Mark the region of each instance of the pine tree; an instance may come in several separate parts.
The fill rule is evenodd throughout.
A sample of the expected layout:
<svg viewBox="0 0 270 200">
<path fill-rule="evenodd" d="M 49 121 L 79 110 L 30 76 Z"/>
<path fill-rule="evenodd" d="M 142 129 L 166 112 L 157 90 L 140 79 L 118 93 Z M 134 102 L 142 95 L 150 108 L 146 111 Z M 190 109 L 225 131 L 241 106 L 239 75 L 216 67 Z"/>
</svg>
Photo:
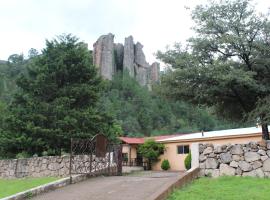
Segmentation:
<svg viewBox="0 0 270 200">
<path fill-rule="evenodd" d="M 112 119 L 105 114 L 98 112 L 97 107 L 97 103 L 99 99 L 99 94 L 102 88 L 102 81 L 95 68 L 92 64 L 92 57 L 85 44 L 81 42 L 75 37 L 71 35 L 62 35 L 55 39 L 46 42 L 46 48 L 42 51 L 41 55 L 37 55 L 31 58 L 32 62 L 28 66 L 28 73 L 22 76 L 18 79 L 17 84 L 20 90 L 16 95 L 10 107 L 11 114 L 6 120 L 8 133 L 5 133 L 6 151 L 16 153 L 24 151 L 30 154 L 40 154 L 44 151 L 49 151 L 59 155 L 63 151 L 69 151 L 70 138 L 88 138 L 96 134 L 107 130 L 106 134 L 112 124 Z"/>
</svg>

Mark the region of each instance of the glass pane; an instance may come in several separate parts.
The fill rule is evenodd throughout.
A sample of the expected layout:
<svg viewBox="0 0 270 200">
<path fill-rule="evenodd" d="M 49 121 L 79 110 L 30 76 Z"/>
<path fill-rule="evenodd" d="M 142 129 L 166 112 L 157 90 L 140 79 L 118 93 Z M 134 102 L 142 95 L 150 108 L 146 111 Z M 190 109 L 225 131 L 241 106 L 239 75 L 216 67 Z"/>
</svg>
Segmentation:
<svg viewBox="0 0 270 200">
<path fill-rule="evenodd" d="M 184 153 L 184 149 L 183 146 L 177 146 L 178 152 L 178 154 L 183 154 Z"/>
<path fill-rule="evenodd" d="M 187 154 L 189 153 L 189 147 L 190 146 L 186 145 L 184 147 L 184 153 Z"/>
</svg>

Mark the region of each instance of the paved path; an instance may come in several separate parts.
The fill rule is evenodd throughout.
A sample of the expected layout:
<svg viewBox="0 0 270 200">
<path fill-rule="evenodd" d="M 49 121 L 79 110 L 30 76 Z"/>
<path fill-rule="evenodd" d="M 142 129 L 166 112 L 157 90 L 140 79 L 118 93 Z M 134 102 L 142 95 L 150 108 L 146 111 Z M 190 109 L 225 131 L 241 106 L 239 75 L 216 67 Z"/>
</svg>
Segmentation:
<svg viewBox="0 0 270 200">
<path fill-rule="evenodd" d="M 151 172 L 137 172 L 127 176 L 101 177 L 91 178 L 85 181 L 72 185 L 67 186 L 51 192 L 33 198 L 33 200 L 147 200 L 152 198 L 150 197 L 160 189 L 160 188 L 165 187 L 174 181 L 184 173 L 178 172 Z"/>
</svg>

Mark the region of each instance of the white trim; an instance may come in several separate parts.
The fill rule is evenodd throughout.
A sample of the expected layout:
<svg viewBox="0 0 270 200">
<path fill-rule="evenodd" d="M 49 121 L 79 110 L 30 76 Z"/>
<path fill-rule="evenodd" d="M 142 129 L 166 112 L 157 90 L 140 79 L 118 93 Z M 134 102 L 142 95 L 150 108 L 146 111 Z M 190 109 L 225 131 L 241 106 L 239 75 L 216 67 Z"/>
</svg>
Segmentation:
<svg viewBox="0 0 270 200">
<path fill-rule="evenodd" d="M 165 139 L 157 140 L 159 142 L 174 141 L 192 139 L 199 139 L 216 137 L 227 136 L 243 135 L 248 134 L 252 134 L 261 133 L 261 127 L 248 127 L 250 128 L 245 128 L 231 129 L 215 131 L 203 132 L 203 135 L 202 132 L 193 133 L 181 135 Z"/>
</svg>

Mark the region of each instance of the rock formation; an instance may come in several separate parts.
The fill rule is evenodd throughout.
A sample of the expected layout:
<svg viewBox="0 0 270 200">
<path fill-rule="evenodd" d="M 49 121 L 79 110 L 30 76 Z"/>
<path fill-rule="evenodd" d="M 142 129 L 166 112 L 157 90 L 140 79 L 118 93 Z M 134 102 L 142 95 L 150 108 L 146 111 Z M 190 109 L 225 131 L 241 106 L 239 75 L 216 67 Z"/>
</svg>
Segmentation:
<svg viewBox="0 0 270 200">
<path fill-rule="evenodd" d="M 124 46 L 121 44 L 119 43 L 114 45 L 115 53 L 115 63 L 116 71 L 123 71 L 123 62 L 124 56 L 123 58 L 124 54 Z"/>
<path fill-rule="evenodd" d="M 93 51 L 93 61 L 94 63 L 99 69 L 100 74 L 106 79 L 112 80 L 112 78 L 116 70 L 115 71 L 114 54 L 114 35 L 110 33 L 111 34 L 101 36 L 93 46 L 94 46 Z"/>
<path fill-rule="evenodd" d="M 134 67 L 134 61 L 135 57 L 134 53 L 135 53 L 134 47 L 133 38 L 134 37 L 130 36 L 126 38 L 125 39 L 124 47 L 123 64 L 123 69 L 128 71 L 130 76 L 133 77 L 135 76 Z"/>
<path fill-rule="evenodd" d="M 110 33 L 108 35 L 104 35 L 99 38 L 93 46 L 93 63 L 97 66 L 102 77 L 106 79 L 112 80 L 113 76 L 116 72 L 120 72 L 127 71 L 131 77 L 135 78 L 141 86 L 147 86 L 150 90 L 152 84 L 159 82 L 159 63 L 156 62 L 150 65 L 146 61 L 145 55 L 143 51 L 143 45 L 138 42 L 135 45 L 132 36 L 125 38 L 124 44 L 114 44 L 114 35 Z"/>
<path fill-rule="evenodd" d="M 154 62 L 151 66 L 151 74 L 150 74 L 152 82 L 159 83 L 160 79 L 159 74 L 160 76 L 160 64 L 158 62 Z"/>
</svg>

